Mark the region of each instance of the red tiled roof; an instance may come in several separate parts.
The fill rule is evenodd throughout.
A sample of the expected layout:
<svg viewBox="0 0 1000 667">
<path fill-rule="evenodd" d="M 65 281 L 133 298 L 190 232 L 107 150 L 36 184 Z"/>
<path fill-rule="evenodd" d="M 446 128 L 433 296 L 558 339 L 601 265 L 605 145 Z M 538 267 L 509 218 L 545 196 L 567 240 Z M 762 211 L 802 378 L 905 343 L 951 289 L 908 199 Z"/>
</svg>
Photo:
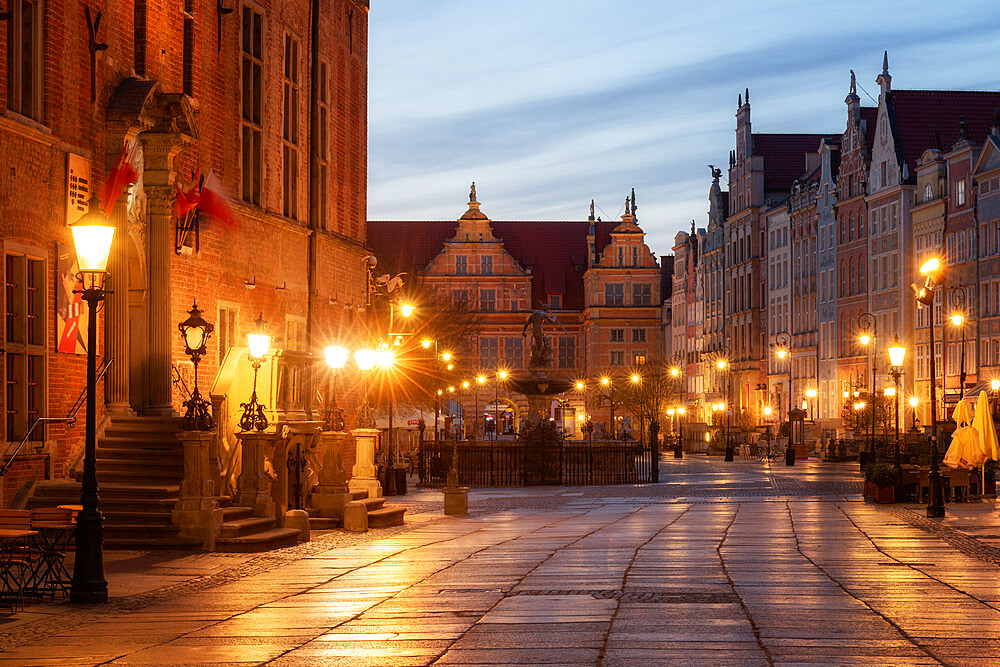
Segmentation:
<svg viewBox="0 0 1000 667">
<path fill-rule="evenodd" d="M 910 170 L 910 175 L 916 175 L 915 166 L 925 150 L 934 148 L 947 151 L 960 139 L 959 123 L 964 115 L 969 125 L 970 139 L 980 145 L 993 124 L 994 109 L 1000 108 L 1000 92 L 967 91 L 898 90 L 892 91 L 888 100 L 898 141 L 897 148 L 901 148 L 903 157 Z"/>
<path fill-rule="evenodd" d="M 764 191 L 786 190 L 790 189 L 794 181 L 801 176 L 806 167 L 805 160 L 805 152 L 816 152 L 823 138 L 833 138 L 835 134 L 762 134 L 754 133 L 752 137 L 753 145 L 753 154 L 764 157 Z"/>
<path fill-rule="evenodd" d="M 878 111 L 878 107 L 860 107 L 861 118 L 865 121 L 865 146 L 869 152 L 873 146 L 875 129 L 877 121 Z"/>
<path fill-rule="evenodd" d="M 545 300 L 550 293 L 563 294 L 563 308 L 571 310 L 582 310 L 584 306 L 583 274 L 588 265 L 586 239 L 590 223 L 586 221 L 493 221 L 491 225 L 495 236 L 504 243 L 504 248 L 523 268 L 532 268 L 532 289 L 535 300 Z M 379 268 L 388 272 L 406 271 L 412 274 L 426 266 L 443 248 L 444 242 L 454 235 L 459 221 L 367 221 L 368 245 L 379 260 Z M 597 221 L 595 243 L 598 253 L 610 242 L 610 231 L 621 221 Z"/>
</svg>

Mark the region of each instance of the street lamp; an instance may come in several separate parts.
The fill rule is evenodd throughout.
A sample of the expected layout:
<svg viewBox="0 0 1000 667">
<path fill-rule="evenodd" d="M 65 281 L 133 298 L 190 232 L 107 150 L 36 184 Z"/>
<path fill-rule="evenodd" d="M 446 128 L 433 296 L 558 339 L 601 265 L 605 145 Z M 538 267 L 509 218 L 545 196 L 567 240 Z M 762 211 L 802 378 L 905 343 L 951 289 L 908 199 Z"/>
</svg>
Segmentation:
<svg viewBox="0 0 1000 667">
<path fill-rule="evenodd" d="M 952 325 L 960 330 L 961 347 L 960 356 L 959 400 L 962 400 L 964 394 L 966 379 L 965 356 L 965 336 L 967 320 L 965 316 L 966 304 L 966 290 L 964 285 L 951 288 L 950 293 L 952 304 L 955 309 L 949 319 Z"/>
<path fill-rule="evenodd" d="M 88 212 L 71 226 L 79 271 L 77 278 L 83 290 L 75 290 L 88 305 L 86 425 L 85 438 L 84 469 L 81 487 L 81 510 L 77 517 L 76 534 L 76 555 L 70 593 L 70 602 L 87 603 L 107 603 L 108 594 L 103 562 L 103 517 L 98 508 L 99 494 L 96 466 L 96 361 L 98 304 L 105 296 L 104 283 L 115 227 L 100 209 L 96 196 L 90 199 Z"/>
<path fill-rule="evenodd" d="M 324 348 L 324 356 L 330 371 L 330 399 L 327 403 L 324 416 L 324 423 L 323 430 L 328 431 L 343 431 L 345 427 L 342 411 L 337 404 L 337 390 L 336 386 L 337 372 L 345 366 L 351 352 L 343 346 L 335 345 Z"/>
<path fill-rule="evenodd" d="M 912 427 L 911 427 L 914 432 L 916 431 L 916 409 L 919 404 L 919 398 L 916 396 L 911 396 L 908 401 L 912 411 Z"/>
<path fill-rule="evenodd" d="M 906 352 L 906 348 L 900 342 L 897 334 L 892 345 L 887 349 L 890 362 L 890 372 L 893 378 L 894 385 L 892 395 L 894 400 L 895 430 L 894 463 L 896 470 L 898 483 L 902 485 L 902 472 L 900 458 L 899 399 L 899 381 Z"/>
<path fill-rule="evenodd" d="M 501 422 L 499 404 L 499 387 L 501 382 L 505 382 L 509 376 L 509 373 L 504 367 L 499 367 L 495 374 L 494 426 L 493 433 L 495 441 L 499 439 Z M 499 359 L 501 366 L 505 364 L 505 360 Z"/>
<path fill-rule="evenodd" d="M 998 412 L 998 408 L 1000 408 L 1000 387 L 1000 379 L 994 379 L 990 382 L 993 393 L 994 400 L 993 403 L 993 417 L 995 421 Z"/>
<path fill-rule="evenodd" d="M 253 386 L 250 401 L 241 404 L 243 413 L 239 421 L 240 428 L 244 431 L 264 431 L 269 424 L 264 412 L 264 406 L 258 400 L 256 392 L 258 373 L 264 356 L 268 353 L 272 339 L 266 332 L 266 324 L 261 313 L 255 321 L 253 330 L 247 334 L 250 361 L 254 372 Z"/>
<path fill-rule="evenodd" d="M 611 377 L 606 376 L 600 378 L 600 384 L 608 389 L 609 413 L 609 422 L 610 436 L 613 441 L 615 439 L 614 402 L 613 396 L 614 386 Z"/>
<path fill-rule="evenodd" d="M 933 309 L 934 303 L 934 291 L 942 270 L 940 260 L 935 257 L 923 263 L 920 268 L 920 273 L 926 278 L 923 286 L 913 285 L 918 304 L 931 308 L 929 333 L 930 347 L 930 372 L 931 436 L 929 484 L 930 490 L 926 516 L 931 517 L 944 517 L 943 491 L 938 459 L 937 426 L 936 380 Z"/>
<path fill-rule="evenodd" d="M 188 400 L 182 404 L 187 408 L 181 425 L 182 430 L 195 431 L 210 431 L 216 426 L 208 408 L 209 402 L 201 397 L 198 385 L 198 368 L 200 360 L 207 350 L 207 342 L 214 330 L 214 325 L 206 321 L 202 316 L 202 312 L 194 302 L 188 318 L 177 325 L 185 345 L 185 353 L 191 358 L 194 369 L 194 387 Z"/>
<path fill-rule="evenodd" d="M 734 460 L 734 451 L 730 441 L 729 432 L 730 421 L 728 412 L 725 413 L 725 455 L 724 460 L 730 462 Z M 729 367 L 728 357 L 732 354 L 727 346 L 721 345 L 718 351 L 722 356 L 716 359 L 716 367 L 721 372 L 726 371 Z M 727 401 L 731 403 L 731 387 L 732 373 L 726 375 L 727 397 Z M 719 410 L 726 411 L 726 403 L 724 402 L 719 404 Z"/>
<path fill-rule="evenodd" d="M 481 425 L 485 433 L 485 426 L 484 415 L 478 411 L 478 396 L 480 387 L 486 383 L 487 379 L 485 375 L 479 374 L 476 379 L 475 396 L 475 405 L 476 425 L 474 435 L 479 429 Z"/>
<path fill-rule="evenodd" d="M 872 372 L 869 381 L 869 393 L 873 404 L 872 408 L 869 444 L 869 455 L 871 463 L 875 461 L 875 445 L 874 441 L 875 429 L 875 412 L 876 404 L 874 392 L 874 383 L 877 370 L 875 356 L 877 329 L 877 321 L 875 316 L 868 311 L 859 316 L 858 322 L 861 333 L 858 337 L 859 342 L 870 351 Z"/>
<path fill-rule="evenodd" d="M 812 403 L 814 403 L 817 396 L 817 391 L 814 387 L 810 389 L 807 389 L 806 393 L 807 399 L 813 399 L 813 401 L 810 401 L 809 409 L 810 417 L 810 421 L 814 421 L 814 418 L 812 414 Z"/>
<path fill-rule="evenodd" d="M 783 361 L 788 357 L 791 340 L 790 334 L 786 331 L 780 331 L 775 336 L 775 343 L 776 345 L 775 354 L 779 361 Z M 791 362 L 789 358 L 788 367 L 788 412 L 790 413 L 793 406 L 793 390 Z M 786 414 L 786 420 L 789 415 Z"/>
</svg>

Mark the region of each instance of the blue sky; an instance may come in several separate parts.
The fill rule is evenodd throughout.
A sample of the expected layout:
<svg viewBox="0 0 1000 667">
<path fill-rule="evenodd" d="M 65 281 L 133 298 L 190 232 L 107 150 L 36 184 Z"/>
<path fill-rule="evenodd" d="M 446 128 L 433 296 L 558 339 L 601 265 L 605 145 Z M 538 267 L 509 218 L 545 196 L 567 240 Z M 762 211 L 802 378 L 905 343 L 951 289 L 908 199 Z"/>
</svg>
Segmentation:
<svg viewBox="0 0 1000 667">
<path fill-rule="evenodd" d="M 859 86 L 876 98 L 883 50 L 887 48 L 894 89 L 1000 89 L 1000 70 L 995 66 L 1000 38 L 1000 10 L 994 2 L 713 2 L 557 0 L 373 0 L 369 20 L 369 219 L 456 219 L 464 212 L 469 183 L 475 179 L 485 214 L 496 220 L 585 220 L 592 197 L 604 219 L 619 217 L 630 188 L 636 187 L 640 223 L 655 254 L 669 254 L 675 232 L 706 221 L 709 163 L 725 168 L 733 143 L 737 95 L 750 87 L 753 127 L 756 132 L 843 132 L 850 69 L 856 70 Z M 864 105 L 875 104 L 859 89 Z"/>
</svg>

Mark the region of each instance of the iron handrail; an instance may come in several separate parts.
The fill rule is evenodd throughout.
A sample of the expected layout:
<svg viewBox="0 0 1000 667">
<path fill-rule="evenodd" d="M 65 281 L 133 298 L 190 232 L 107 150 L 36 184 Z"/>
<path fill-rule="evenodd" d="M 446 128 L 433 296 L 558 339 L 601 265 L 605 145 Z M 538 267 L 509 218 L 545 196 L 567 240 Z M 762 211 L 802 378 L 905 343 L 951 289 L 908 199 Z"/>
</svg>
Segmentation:
<svg viewBox="0 0 1000 667">
<path fill-rule="evenodd" d="M 39 424 L 62 423 L 74 424 L 78 413 L 84 403 L 86 397 L 87 387 L 83 388 L 66 417 L 36 417 L 32 424 L 15 449 L 4 464 L 0 468 L 0 477 L 3 477 L 28 439 Z M 95 380 L 95 385 L 102 379 L 113 362 L 112 357 L 104 360 Z"/>
<path fill-rule="evenodd" d="M 187 386 L 176 365 L 171 363 L 172 380 L 172 384 L 177 385 L 182 394 L 182 397 L 189 399 L 191 398 L 191 393 Z"/>
</svg>

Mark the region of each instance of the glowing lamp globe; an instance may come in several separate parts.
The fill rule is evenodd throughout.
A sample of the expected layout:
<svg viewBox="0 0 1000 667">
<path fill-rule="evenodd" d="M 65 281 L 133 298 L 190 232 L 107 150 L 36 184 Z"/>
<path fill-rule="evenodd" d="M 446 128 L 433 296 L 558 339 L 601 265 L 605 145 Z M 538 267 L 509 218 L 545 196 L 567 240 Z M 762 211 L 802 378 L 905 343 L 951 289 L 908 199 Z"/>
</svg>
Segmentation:
<svg viewBox="0 0 1000 667">
<path fill-rule="evenodd" d="M 677 408 L 677 413 L 680 415 L 685 415 L 686 411 L 686 408 L 682 407 L 678 407 L 680 408 Z"/>
<path fill-rule="evenodd" d="M 207 341 L 214 329 L 214 325 L 206 321 L 202 316 L 202 312 L 195 303 L 189 311 L 189 317 L 177 326 L 180 331 L 186 347 L 185 353 L 189 355 L 196 354 L 201 355 L 205 353 L 205 346 Z"/>
<path fill-rule="evenodd" d="M 716 362 L 717 367 L 721 370 L 723 370 L 726 368 L 727 364 L 726 360 L 721 359 Z"/>
<path fill-rule="evenodd" d="M 340 369 L 344 367 L 350 355 L 349 350 L 342 346 L 330 346 L 324 349 L 324 353 L 327 364 L 332 369 Z"/>
<path fill-rule="evenodd" d="M 411 304 L 404 304 L 400 306 L 400 311 L 403 317 L 409 317 L 414 313 L 415 307 Z"/>
<path fill-rule="evenodd" d="M 78 269 L 83 272 L 105 272 L 115 231 L 115 227 L 100 209 L 96 195 L 90 199 L 88 212 L 71 226 L 78 262 Z"/>
<path fill-rule="evenodd" d="M 432 345 L 433 341 L 429 339 L 423 339 L 422 341 L 421 339 L 421 344 L 424 349 L 427 349 Z"/>
<path fill-rule="evenodd" d="M 817 395 L 817 390 L 815 389 L 808 389 L 806 392 L 806 396 L 810 398 L 815 398 Z"/>
<path fill-rule="evenodd" d="M 254 322 L 253 330 L 247 334 L 247 339 L 250 356 L 254 359 L 258 360 L 264 357 L 268 353 L 272 340 L 271 336 L 266 333 L 266 323 L 263 318 L 261 313 Z"/>
<path fill-rule="evenodd" d="M 1000 379 L 995 379 L 991 380 L 991 389 L 995 392 L 1000 391 Z"/>
<path fill-rule="evenodd" d="M 383 344 L 374 352 L 374 358 L 375 364 L 382 368 L 388 368 L 393 365 L 395 356 L 393 351 Z"/>
<path fill-rule="evenodd" d="M 507 379 L 508 375 L 508 371 L 504 370 L 500 370 L 497 374 L 499 379 L 503 380 Z"/>
<path fill-rule="evenodd" d="M 765 406 L 763 409 L 763 413 L 765 417 L 770 417 L 772 413 L 772 408 L 769 406 Z"/>
<path fill-rule="evenodd" d="M 906 349 L 900 342 L 897 335 L 895 338 L 893 345 L 888 348 L 888 353 L 890 360 L 891 367 L 898 368 L 902 366 L 905 358 Z"/>
<path fill-rule="evenodd" d="M 674 367 L 670 369 L 670 372 L 673 377 L 677 377 L 679 374 L 679 369 L 675 367 Z"/>
<path fill-rule="evenodd" d="M 462 384 L 463 389 L 468 389 L 470 385 L 471 384 L 467 381 L 463 381 Z"/>
<path fill-rule="evenodd" d="M 369 349 L 362 349 L 355 352 L 355 361 L 359 369 L 365 371 L 370 370 L 375 366 L 376 360 L 376 351 Z"/>
<path fill-rule="evenodd" d="M 787 350 L 783 348 L 779 348 L 776 352 L 778 359 L 783 360 L 787 355 Z"/>
<path fill-rule="evenodd" d="M 577 381 L 575 386 L 577 390 L 583 390 L 585 386 L 583 381 Z"/>
<path fill-rule="evenodd" d="M 950 316 L 951 323 L 955 326 L 961 326 L 964 321 L 964 316 L 960 313 L 955 313 Z"/>
<path fill-rule="evenodd" d="M 867 334 L 863 334 L 858 336 L 858 338 L 859 342 L 863 345 L 867 345 L 871 342 L 871 338 L 872 337 Z"/>
<path fill-rule="evenodd" d="M 911 407 L 916 408 L 919 403 L 919 399 L 915 396 L 911 396 L 909 400 L 909 403 Z"/>
<path fill-rule="evenodd" d="M 451 360 L 452 356 L 453 355 L 449 352 L 445 352 L 441 354 L 441 359 L 446 362 Z"/>
<path fill-rule="evenodd" d="M 940 269 L 940 260 L 936 257 L 928 260 L 921 265 L 919 271 L 923 275 L 928 275 L 934 273 Z"/>
</svg>

